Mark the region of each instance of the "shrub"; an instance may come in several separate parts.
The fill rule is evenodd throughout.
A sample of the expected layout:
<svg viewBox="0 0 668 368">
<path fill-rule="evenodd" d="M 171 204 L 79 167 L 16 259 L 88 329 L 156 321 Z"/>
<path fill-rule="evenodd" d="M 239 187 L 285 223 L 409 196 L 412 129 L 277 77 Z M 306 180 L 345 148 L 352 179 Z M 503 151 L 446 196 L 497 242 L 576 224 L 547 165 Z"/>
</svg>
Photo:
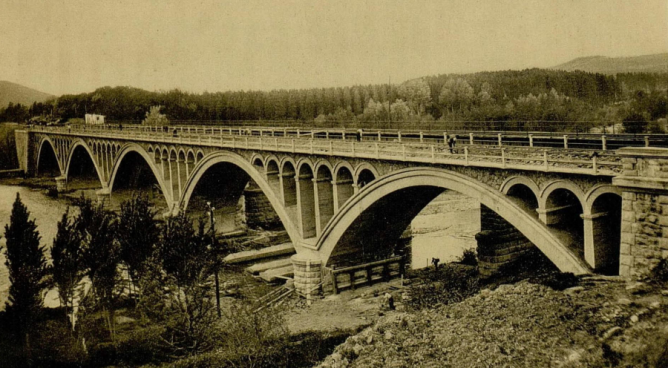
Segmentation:
<svg viewBox="0 0 668 368">
<path fill-rule="evenodd" d="M 466 265 L 475 266 L 479 265 L 478 264 L 477 254 L 475 250 L 476 249 L 471 248 L 471 249 L 464 250 L 463 254 L 462 255 L 459 259 L 459 263 Z"/>
<path fill-rule="evenodd" d="M 433 270 L 423 273 L 422 277 L 425 282 L 411 285 L 408 291 L 410 298 L 407 304 L 408 307 L 417 310 L 432 307 L 439 304 L 450 304 L 459 302 L 477 293 L 479 289 L 479 278 L 477 270 L 469 267 L 464 267 L 457 265 L 447 264 L 442 266 L 437 270 Z"/>
<path fill-rule="evenodd" d="M 662 258 L 657 265 L 656 265 L 651 269 L 649 277 L 652 282 L 659 283 L 665 283 L 668 279 L 668 258 Z"/>
</svg>

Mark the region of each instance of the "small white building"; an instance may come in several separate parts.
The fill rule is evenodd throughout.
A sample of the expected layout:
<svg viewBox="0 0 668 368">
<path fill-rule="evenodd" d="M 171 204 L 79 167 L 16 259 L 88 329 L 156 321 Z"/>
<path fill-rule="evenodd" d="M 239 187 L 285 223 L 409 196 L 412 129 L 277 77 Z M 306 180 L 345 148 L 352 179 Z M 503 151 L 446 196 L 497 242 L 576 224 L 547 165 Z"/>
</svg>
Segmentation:
<svg viewBox="0 0 668 368">
<path fill-rule="evenodd" d="M 104 124 L 105 120 L 105 116 L 104 115 L 92 114 L 85 114 L 85 124 L 96 125 L 100 124 Z"/>
</svg>

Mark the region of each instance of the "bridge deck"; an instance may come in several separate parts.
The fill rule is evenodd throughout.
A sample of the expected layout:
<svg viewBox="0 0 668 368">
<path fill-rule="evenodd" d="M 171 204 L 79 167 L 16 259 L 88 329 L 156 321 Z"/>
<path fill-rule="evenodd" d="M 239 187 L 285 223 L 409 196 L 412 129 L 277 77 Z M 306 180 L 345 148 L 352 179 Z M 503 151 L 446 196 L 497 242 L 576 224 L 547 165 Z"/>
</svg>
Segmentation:
<svg viewBox="0 0 668 368">
<path fill-rule="evenodd" d="M 464 141 L 452 151 L 442 140 L 402 141 L 388 141 L 381 138 L 376 140 L 366 139 L 359 141 L 341 132 L 342 136 L 317 139 L 315 132 L 304 134 L 298 130 L 295 135 L 290 135 L 284 130 L 274 130 L 270 135 L 260 134 L 250 135 L 241 129 L 223 128 L 207 128 L 175 127 L 168 131 L 154 127 L 134 127 L 121 130 L 94 128 L 82 126 L 73 128 L 56 127 L 37 127 L 32 130 L 66 135 L 158 143 L 269 151 L 370 159 L 495 168 L 594 175 L 618 175 L 622 170 L 620 158 L 612 151 L 566 148 L 554 148 L 476 144 L 471 144 L 474 140 Z"/>
</svg>

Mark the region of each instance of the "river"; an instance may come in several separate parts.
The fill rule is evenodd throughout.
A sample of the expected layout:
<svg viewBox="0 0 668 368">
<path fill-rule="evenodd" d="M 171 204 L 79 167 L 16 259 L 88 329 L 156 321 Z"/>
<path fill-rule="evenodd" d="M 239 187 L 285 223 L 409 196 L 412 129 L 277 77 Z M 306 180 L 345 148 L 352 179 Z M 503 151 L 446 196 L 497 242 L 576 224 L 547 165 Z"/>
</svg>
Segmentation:
<svg viewBox="0 0 668 368">
<path fill-rule="evenodd" d="M 480 211 L 478 202 L 455 192 L 446 191 L 430 203 L 413 221 L 411 225 L 413 236 L 411 243 L 411 268 L 420 268 L 430 265 L 432 257 L 440 259 L 442 263 L 456 260 L 465 249 L 475 248 L 476 244 L 473 236 L 480 230 Z M 38 227 L 43 245 L 49 248 L 57 231 L 57 224 L 70 202 L 68 199 L 58 199 L 47 196 L 42 189 L 34 189 L 18 186 L 0 184 L 0 243 L 4 248 L 4 226 L 9 223 L 12 205 L 17 193 L 28 208 Z M 0 252 L 0 310 L 4 309 L 4 305 L 7 298 L 9 283 L 8 273 L 5 264 L 5 251 Z M 58 303 L 56 292 L 50 291 L 44 304 L 57 307 Z"/>
</svg>

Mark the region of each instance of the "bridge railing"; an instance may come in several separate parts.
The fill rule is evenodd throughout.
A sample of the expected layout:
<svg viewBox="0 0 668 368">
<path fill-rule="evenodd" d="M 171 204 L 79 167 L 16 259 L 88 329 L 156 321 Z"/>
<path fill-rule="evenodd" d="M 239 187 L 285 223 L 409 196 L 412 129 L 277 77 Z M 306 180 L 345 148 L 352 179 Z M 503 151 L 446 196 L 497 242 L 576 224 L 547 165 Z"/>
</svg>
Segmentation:
<svg viewBox="0 0 668 368">
<path fill-rule="evenodd" d="M 125 129 L 121 130 L 105 129 L 75 129 L 59 128 L 39 129 L 58 133 L 88 137 L 93 136 L 103 138 L 207 146 L 237 149 L 255 149 L 269 151 L 375 159 L 425 163 L 491 167 L 514 169 L 609 175 L 615 175 L 621 172 L 621 160 L 613 152 L 576 149 L 541 148 L 522 146 L 462 145 L 451 148 L 442 142 L 432 143 L 424 140 L 420 142 L 336 139 L 315 139 L 314 134 L 300 135 L 252 135 L 247 132 L 229 134 L 229 130 L 209 127 L 204 130 L 198 129 L 175 129 L 170 130 Z"/>
<path fill-rule="evenodd" d="M 531 147 L 593 149 L 607 150 L 630 146 L 637 146 L 668 147 L 668 135 L 650 134 L 639 135 L 631 134 L 616 134 L 612 135 L 580 133 L 534 132 L 484 132 L 398 130 L 360 130 L 362 140 L 431 143 L 443 143 L 447 137 L 456 137 L 460 144 L 499 146 L 527 146 Z M 116 131 L 131 131 L 140 134 L 146 133 L 153 134 L 171 134 L 175 131 L 180 135 L 187 134 L 216 135 L 243 135 L 258 136 L 337 139 L 346 140 L 355 139 L 359 131 L 354 129 L 332 128 L 267 127 L 249 126 L 202 126 L 188 125 L 156 127 L 158 126 L 130 125 L 71 125 L 66 128 L 70 131 L 103 131 L 107 132 Z M 38 129 L 66 129 L 61 127 L 38 127 Z"/>
</svg>

